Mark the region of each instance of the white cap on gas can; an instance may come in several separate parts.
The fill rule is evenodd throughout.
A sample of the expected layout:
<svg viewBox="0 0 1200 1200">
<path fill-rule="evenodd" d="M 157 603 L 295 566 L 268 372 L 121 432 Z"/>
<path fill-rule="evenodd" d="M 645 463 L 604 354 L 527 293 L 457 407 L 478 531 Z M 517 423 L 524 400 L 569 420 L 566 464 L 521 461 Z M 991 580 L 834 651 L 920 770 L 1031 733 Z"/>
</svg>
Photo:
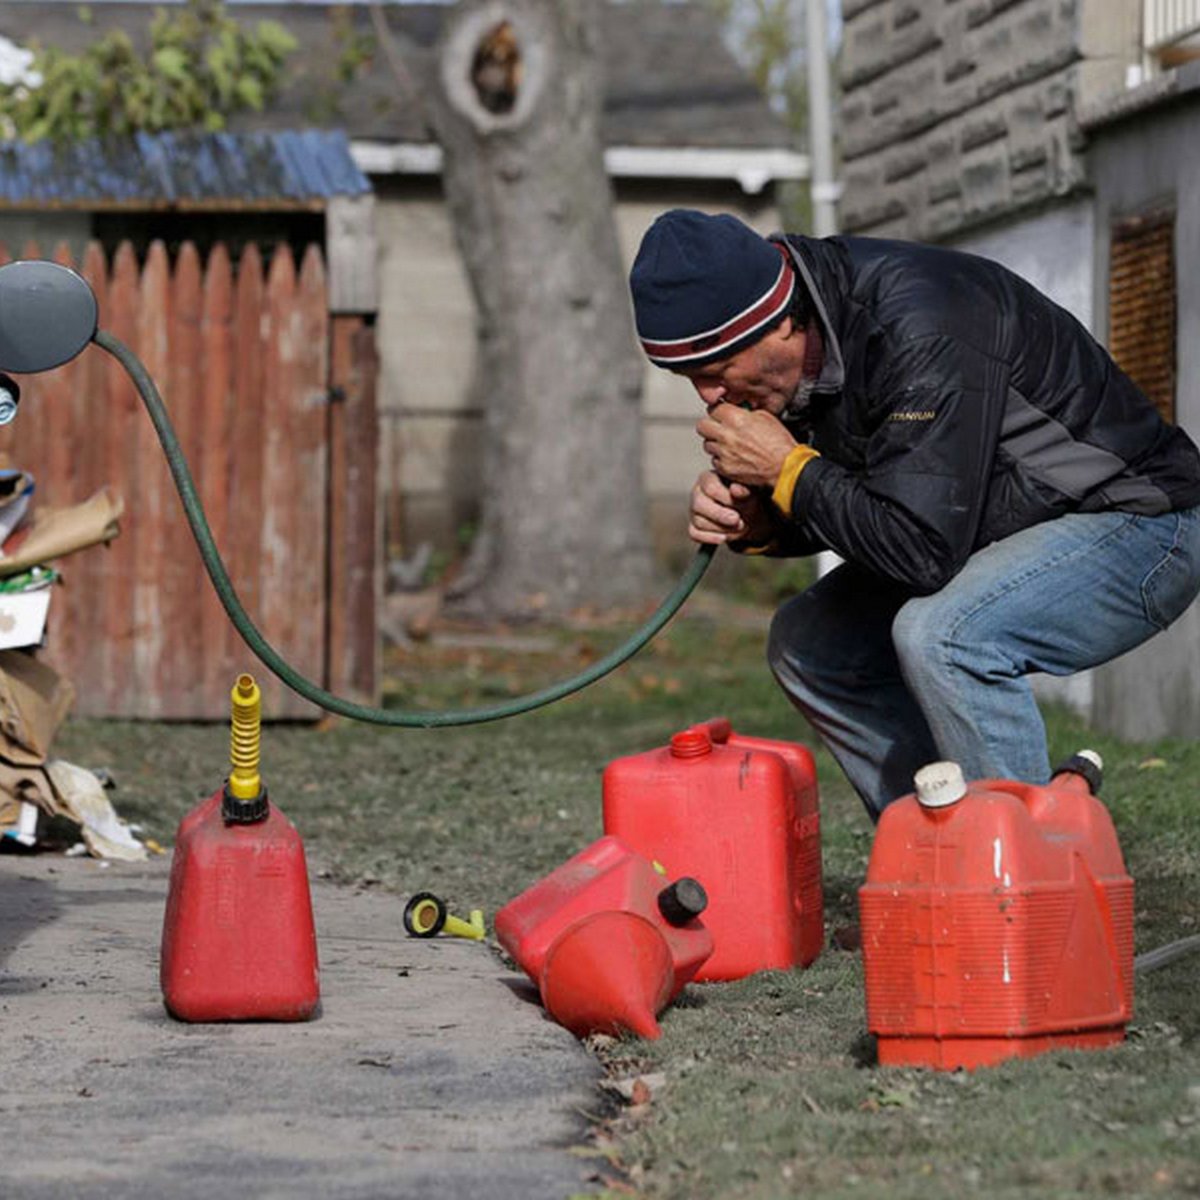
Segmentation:
<svg viewBox="0 0 1200 1200">
<path fill-rule="evenodd" d="M 960 764 L 950 761 L 942 761 L 928 764 L 917 771 L 914 776 L 917 799 L 922 806 L 928 808 L 940 808 L 954 804 L 967 794 L 967 786 Z"/>
</svg>

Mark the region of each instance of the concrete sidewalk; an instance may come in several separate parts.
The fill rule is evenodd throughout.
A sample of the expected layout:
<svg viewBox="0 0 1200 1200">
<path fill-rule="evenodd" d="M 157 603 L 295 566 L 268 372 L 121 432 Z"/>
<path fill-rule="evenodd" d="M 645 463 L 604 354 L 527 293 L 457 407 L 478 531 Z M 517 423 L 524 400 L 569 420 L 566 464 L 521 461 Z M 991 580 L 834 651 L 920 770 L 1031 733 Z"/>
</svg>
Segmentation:
<svg viewBox="0 0 1200 1200">
<path fill-rule="evenodd" d="M 486 945 L 455 939 L 416 940 L 404 936 L 401 898 L 312 882 L 323 990 L 321 1015 L 307 1024 L 187 1025 L 166 1015 L 158 986 L 158 956 L 169 860 L 133 865 L 58 857 L 0 856 L 0 1193 L 6 1198 L 179 1198 L 212 1196 L 557 1200 L 586 1190 L 594 1165 L 567 1150 L 587 1133 L 584 1113 L 599 1109 L 599 1068 L 570 1034 L 546 1018 L 524 977 L 510 974 Z"/>
</svg>

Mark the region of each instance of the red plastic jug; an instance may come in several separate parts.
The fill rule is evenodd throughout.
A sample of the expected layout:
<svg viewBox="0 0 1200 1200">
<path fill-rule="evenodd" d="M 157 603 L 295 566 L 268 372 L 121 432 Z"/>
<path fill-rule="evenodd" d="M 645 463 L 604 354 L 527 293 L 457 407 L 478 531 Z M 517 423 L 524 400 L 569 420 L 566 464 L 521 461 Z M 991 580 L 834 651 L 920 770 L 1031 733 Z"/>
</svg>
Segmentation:
<svg viewBox="0 0 1200 1200">
<path fill-rule="evenodd" d="M 1075 756 L 1045 787 L 997 779 L 966 784 L 956 764 L 934 763 L 917 773 L 917 792 L 888 805 L 879 823 L 864 885 L 859 892 L 869 1030 L 876 1035 L 880 1063 L 952 1069 L 971 1068 L 1061 1047 L 1101 1047 L 1121 1041 L 1133 1008 L 1133 890 L 1109 814 L 1092 790 L 1099 782 L 1099 757 Z"/>
<path fill-rule="evenodd" d="M 655 1016 L 678 994 L 713 950 L 712 935 L 697 918 L 705 905 L 704 889 L 686 877 L 671 883 L 646 860 L 618 838 L 605 835 L 498 910 L 494 923 L 498 941 L 538 986 L 546 1008 L 555 1019 L 581 1037 L 592 1032 L 617 1033 L 624 1030 L 652 1039 L 661 1035 Z"/>
<path fill-rule="evenodd" d="M 166 1006 L 173 1016 L 191 1022 L 254 1020 L 296 1021 L 310 1019 L 319 1004 L 317 948 L 304 850 L 298 832 L 277 807 L 267 804 L 264 792 L 261 816 L 246 823 L 227 823 L 223 814 L 224 788 L 183 817 L 177 835 L 162 937 L 160 980 Z"/>
<path fill-rule="evenodd" d="M 817 957 L 823 945 L 823 907 L 818 788 L 812 754 L 802 745 L 734 734 L 729 721 L 721 717 L 674 734 L 669 746 L 612 761 L 603 774 L 604 829 L 672 872 L 684 868 L 704 886 L 710 901 L 704 920 L 714 937 L 714 953 L 697 973 L 697 980 L 730 980 L 761 970 L 807 965 Z"/>
</svg>

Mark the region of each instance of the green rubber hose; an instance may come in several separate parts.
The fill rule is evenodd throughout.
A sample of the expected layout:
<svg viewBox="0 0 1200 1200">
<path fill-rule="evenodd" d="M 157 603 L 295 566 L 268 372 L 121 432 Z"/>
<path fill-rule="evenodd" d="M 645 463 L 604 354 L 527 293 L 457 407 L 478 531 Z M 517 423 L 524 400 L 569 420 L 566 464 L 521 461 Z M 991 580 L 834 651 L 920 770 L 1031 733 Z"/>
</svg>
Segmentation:
<svg viewBox="0 0 1200 1200">
<path fill-rule="evenodd" d="M 648 620 L 618 647 L 580 673 L 551 686 L 504 703 L 468 709 L 423 712 L 381 709 L 340 698 L 300 674 L 266 641 L 243 608 L 219 554 L 186 461 L 155 383 L 136 355 L 115 336 L 98 329 L 93 340 L 122 364 L 138 389 L 157 434 L 210 580 L 229 618 L 252 652 L 287 686 L 325 710 L 357 720 L 388 726 L 431 728 L 482 723 L 521 714 L 561 699 L 600 679 L 633 656 L 661 630 L 689 596 L 709 566 L 716 547 L 703 546 L 676 585 Z"/>
</svg>

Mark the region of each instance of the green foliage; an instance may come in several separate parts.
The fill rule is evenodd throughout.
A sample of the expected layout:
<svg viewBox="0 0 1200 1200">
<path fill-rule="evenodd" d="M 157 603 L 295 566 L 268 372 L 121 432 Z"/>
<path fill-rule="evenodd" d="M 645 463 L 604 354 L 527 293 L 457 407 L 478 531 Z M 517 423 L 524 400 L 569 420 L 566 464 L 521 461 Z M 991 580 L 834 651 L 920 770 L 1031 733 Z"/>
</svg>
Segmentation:
<svg viewBox="0 0 1200 1200">
<path fill-rule="evenodd" d="M 324 125 L 337 123 L 342 115 L 341 102 L 349 87 L 370 68 L 378 49 L 375 35 L 359 29 L 354 7 L 344 4 L 330 5 L 328 12 L 333 54 L 328 61 L 319 64 L 320 69 L 313 72 L 304 105 L 304 116 L 313 124 Z"/>
<path fill-rule="evenodd" d="M 784 116 L 790 128 L 799 135 L 805 131 L 807 123 L 807 99 L 804 62 L 805 46 L 799 20 L 804 8 L 793 0 L 707 0 L 726 27 L 731 50 L 776 110 Z"/>
<path fill-rule="evenodd" d="M 33 45 L 33 69 L 42 79 L 36 87 L 23 83 L 0 85 L 0 134 L 33 142 L 48 139 L 60 141 L 133 132 L 201 128 L 210 132 L 225 128 L 229 116 L 244 109 L 261 109 L 278 84 L 286 57 L 297 47 L 294 38 L 276 21 L 261 21 L 251 30 L 242 26 L 226 13 L 223 0 L 189 0 L 181 9 L 156 9 L 149 26 L 149 51 L 142 54 L 125 31 L 112 31 L 75 56 L 52 46 Z M 90 10 L 82 7 L 79 20 L 90 24 Z"/>
<path fill-rule="evenodd" d="M 372 33 L 358 31 L 355 26 L 353 10 L 344 4 L 331 9 L 330 15 L 334 40 L 338 53 L 335 69 L 338 81 L 344 85 L 353 82 L 361 70 L 372 62 L 377 50 L 376 38 Z"/>
</svg>

